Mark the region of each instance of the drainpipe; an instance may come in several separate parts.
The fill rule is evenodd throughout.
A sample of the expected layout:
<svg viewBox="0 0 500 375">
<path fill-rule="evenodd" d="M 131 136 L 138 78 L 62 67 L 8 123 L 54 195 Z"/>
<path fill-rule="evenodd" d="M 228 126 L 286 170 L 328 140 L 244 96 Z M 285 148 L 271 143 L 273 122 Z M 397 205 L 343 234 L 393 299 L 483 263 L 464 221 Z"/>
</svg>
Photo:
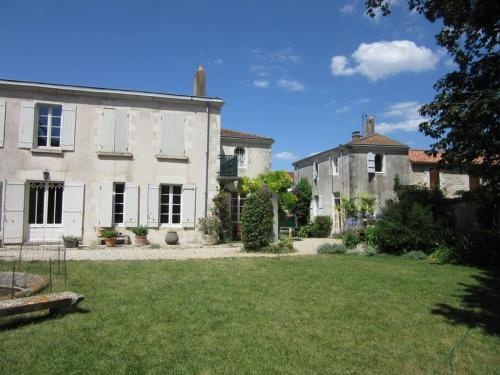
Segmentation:
<svg viewBox="0 0 500 375">
<path fill-rule="evenodd" d="M 207 217 L 208 207 L 208 187 L 209 175 L 208 177 L 209 171 L 209 153 L 210 131 L 210 116 L 209 103 L 206 104 L 207 124 L 207 131 L 206 136 L 207 134 L 206 155 L 206 160 L 205 181 L 205 198 L 204 211 L 204 215 L 205 219 Z"/>
</svg>

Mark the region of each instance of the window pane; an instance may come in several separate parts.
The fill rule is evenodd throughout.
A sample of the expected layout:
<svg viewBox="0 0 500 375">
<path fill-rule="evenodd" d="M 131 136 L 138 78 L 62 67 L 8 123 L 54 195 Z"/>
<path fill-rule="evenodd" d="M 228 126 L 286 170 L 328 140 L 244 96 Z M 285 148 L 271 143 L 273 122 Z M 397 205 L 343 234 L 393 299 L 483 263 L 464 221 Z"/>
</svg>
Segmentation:
<svg viewBox="0 0 500 375">
<path fill-rule="evenodd" d="M 41 137 L 46 137 L 47 135 L 47 127 L 41 126 L 39 126 L 38 129 L 38 136 Z"/>
<path fill-rule="evenodd" d="M 48 191 L 47 216 L 47 224 L 54 224 L 55 204 L 55 188 L 53 187 L 49 187 Z"/>
<path fill-rule="evenodd" d="M 177 224 L 180 223 L 180 214 L 176 215 L 177 214 L 173 214 L 172 217 L 172 222 L 173 224 Z"/>
<path fill-rule="evenodd" d="M 55 218 L 55 224 L 61 224 L 62 222 L 62 211 L 63 197 L 64 189 L 62 188 L 58 188 L 56 194 L 57 192 L 56 197 Z"/>
<path fill-rule="evenodd" d="M 115 193 L 124 193 L 125 189 L 125 184 L 123 183 L 116 183 L 115 186 Z"/>
<path fill-rule="evenodd" d="M 37 200 L 36 207 L 37 205 L 36 212 L 36 219 L 35 223 L 38 224 L 43 224 L 44 214 L 44 188 L 43 186 L 39 186 L 38 188 L 37 186 Z"/>
<path fill-rule="evenodd" d="M 124 201 L 124 194 L 122 194 L 118 193 L 120 194 L 115 194 L 115 204 L 122 204 Z"/>
<path fill-rule="evenodd" d="M 123 222 L 123 214 L 118 214 L 118 213 L 114 215 L 114 223 L 117 224 L 122 224 Z"/>
<path fill-rule="evenodd" d="M 53 147 L 59 147 L 60 145 L 60 138 L 58 137 L 51 137 L 51 142 L 50 146 Z"/>
<path fill-rule="evenodd" d="M 172 209 L 173 214 L 180 214 L 181 208 L 181 206 L 179 205 L 173 205 L 173 209 Z"/>
<path fill-rule="evenodd" d="M 38 137 L 37 141 L 37 145 L 40 146 L 46 146 L 47 144 L 47 138 L 45 137 Z"/>
<path fill-rule="evenodd" d="M 181 202 L 181 196 L 179 195 L 174 195 L 173 198 L 173 204 L 180 204 Z"/>
<path fill-rule="evenodd" d="M 173 193 L 176 194 L 181 194 L 181 186 L 173 186 Z"/>
<path fill-rule="evenodd" d="M 29 199 L 29 224 L 34 224 L 36 221 L 36 199 L 37 189 L 32 186 L 30 186 Z"/>
<path fill-rule="evenodd" d="M 38 111 L 39 115 L 47 116 L 49 111 L 49 106 L 45 105 L 39 105 L 38 107 Z"/>
<path fill-rule="evenodd" d="M 162 196 L 164 194 L 169 194 L 169 187 L 171 186 L 167 185 L 161 185 L 161 192 Z"/>
<path fill-rule="evenodd" d="M 39 116 L 38 122 L 39 126 L 47 126 L 48 124 L 48 117 L 46 116 Z"/>
<path fill-rule="evenodd" d="M 161 197 L 161 203 L 164 204 L 168 204 L 169 202 L 169 195 L 165 194 L 162 194 Z"/>
<path fill-rule="evenodd" d="M 61 118 L 59 117 L 52 117 L 51 121 L 51 125 L 54 127 L 60 127 L 61 122 Z"/>
<path fill-rule="evenodd" d="M 61 116 L 62 108 L 61 106 L 52 106 L 52 116 Z"/>
<path fill-rule="evenodd" d="M 168 214 L 162 214 L 160 217 L 160 223 L 164 224 L 168 224 Z"/>
</svg>

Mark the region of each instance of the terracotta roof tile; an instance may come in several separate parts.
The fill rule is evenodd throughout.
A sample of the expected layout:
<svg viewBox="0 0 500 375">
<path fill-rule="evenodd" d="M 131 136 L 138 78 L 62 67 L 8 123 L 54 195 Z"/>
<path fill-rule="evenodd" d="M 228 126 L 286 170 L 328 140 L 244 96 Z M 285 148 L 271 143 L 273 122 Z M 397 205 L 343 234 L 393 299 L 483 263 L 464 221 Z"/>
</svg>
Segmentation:
<svg viewBox="0 0 500 375">
<path fill-rule="evenodd" d="M 436 164 L 440 161 L 442 157 L 442 153 L 440 152 L 435 155 L 436 156 L 426 154 L 425 150 L 410 149 L 409 152 L 409 158 L 411 163 L 418 164 Z"/>
<path fill-rule="evenodd" d="M 376 133 L 370 136 L 361 138 L 358 140 L 349 142 L 348 145 L 380 145 L 401 146 L 405 146 L 405 145 L 392 139 L 382 135 Z"/>
<path fill-rule="evenodd" d="M 262 136 L 250 133 L 232 130 L 226 129 L 221 129 L 221 137 L 240 138 L 248 139 L 261 140 L 269 140 L 273 141 L 273 139 L 269 137 Z"/>
</svg>

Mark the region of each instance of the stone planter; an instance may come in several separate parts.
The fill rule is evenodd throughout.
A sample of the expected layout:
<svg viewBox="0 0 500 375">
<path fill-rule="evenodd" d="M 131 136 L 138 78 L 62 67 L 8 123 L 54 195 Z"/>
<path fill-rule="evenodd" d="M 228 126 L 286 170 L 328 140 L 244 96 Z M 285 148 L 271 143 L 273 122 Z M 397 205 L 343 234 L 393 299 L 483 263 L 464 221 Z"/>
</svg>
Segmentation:
<svg viewBox="0 0 500 375">
<path fill-rule="evenodd" d="M 112 237 L 114 238 L 106 238 L 104 239 L 105 243 L 106 246 L 109 247 L 115 247 L 116 245 L 116 237 Z"/>
<path fill-rule="evenodd" d="M 169 245 L 174 245 L 178 243 L 179 239 L 178 235 L 176 231 L 168 231 L 165 238 L 165 242 Z"/>
<path fill-rule="evenodd" d="M 137 246 L 147 245 L 147 237 L 146 235 L 142 236 L 137 236 L 136 234 L 134 242 Z"/>
<path fill-rule="evenodd" d="M 218 240 L 216 236 L 207 234 L 204 234 L 203 237 L 203 244 L 206 245 L 216 245 L 218 242 Z"/>
<path fill-rule="evenodd" d="M 77 248 L 78 246 L 78 240 L 73 241 L 69 240 L 63 239 L 65 249 L 66 248 Z"/>
</svg>

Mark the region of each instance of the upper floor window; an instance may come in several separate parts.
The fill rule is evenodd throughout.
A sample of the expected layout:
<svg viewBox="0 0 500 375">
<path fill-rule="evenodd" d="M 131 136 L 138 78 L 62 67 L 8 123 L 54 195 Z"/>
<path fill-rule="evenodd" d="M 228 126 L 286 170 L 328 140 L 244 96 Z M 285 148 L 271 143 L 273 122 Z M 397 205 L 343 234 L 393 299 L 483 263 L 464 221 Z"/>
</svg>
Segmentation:
<svg viewBox="0 0 500 375">
<path fill-rule="evenodd" d="M 244 148 L 240 146 L 236 147 L 234 151 L 234 155 L 237 157 L 238 163 L 238 167 L 241 168 L 245 168 L 246 166 L 246 155 L 245 148 Z"/>
<path fill-rule="evenodd" d="M 182 190 L 182 186 L 178 185 L 160 185 L 160 224 L 181 224 L 181 208 Z"/>
<path fill-rule="evenodd" d="M 37 146 L 48 147 L 60 147 L 61 139 L 61 124 L 62 106 L 56 105 L 39 104 L 37 107 L 37 116 L 38 120 L 37 125 Z"/>
<path fill-rule="evenodd" d="M 376 154 L 375 157 L 375 172 L 379 172 L 380 173 L 384 172 L 384 156 L 381 154 Z"/>
<path fill-rule="evenodd" d="M 331 159 L 331 167 L 332 175 L 338 175 L 339 170 L 338 167 L 338 158 L 334 157 L 336 158 Z"/>
<path fill-rule="evenodd" d="M 318 162 L 315 161 L 313 164 L 313 179 L 316 184 L 319 178 L 319 166 Z"/>
</svg>

